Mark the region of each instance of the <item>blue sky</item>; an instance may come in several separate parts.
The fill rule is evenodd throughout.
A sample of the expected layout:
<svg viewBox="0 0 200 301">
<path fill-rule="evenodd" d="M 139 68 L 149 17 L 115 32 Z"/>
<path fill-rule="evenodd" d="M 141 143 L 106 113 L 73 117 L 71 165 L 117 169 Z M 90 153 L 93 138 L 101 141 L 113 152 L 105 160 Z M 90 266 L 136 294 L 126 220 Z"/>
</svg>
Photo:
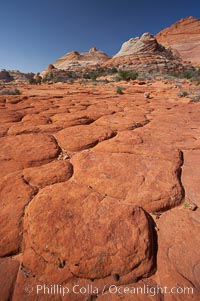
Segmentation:
<svg viewBox="0 0 200 301">
<path fill-rule="evenodd" d="M 53 62 L 66 53 L 73 50 L 86 51 L 91 47 L 96 47 L 111 55 L 118 51 L 122 43 L 132 37 L 139 36 L 144 32 L 156 33 L 180 19 L 191 15 L 200 19 L 200 1 L 194 0 L 187 1 L 179 0 L 169 0 L 165 1 L 159 0 L 77 0 L 70 1 L 66 0 L 0 0 L 0 69 L 15 69 L 26 72 L 38 72 L 44 69 L 48 64 Z"/>
</svg>

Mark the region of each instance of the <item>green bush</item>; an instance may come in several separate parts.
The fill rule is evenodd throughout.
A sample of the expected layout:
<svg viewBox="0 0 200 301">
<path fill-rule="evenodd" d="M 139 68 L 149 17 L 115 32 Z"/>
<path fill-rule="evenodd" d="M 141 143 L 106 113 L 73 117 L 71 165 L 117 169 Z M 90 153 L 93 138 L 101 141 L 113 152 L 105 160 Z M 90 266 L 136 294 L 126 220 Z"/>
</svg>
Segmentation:
<svg viewBox="0 0 200 301">
<path fill-rule="evenodd" d="M 91 70 L 89 70 L 84 73 L 83 76 L 84 79 L 90 79 L 95 81 L 98 77 L 110 75 L 116 74 L 118 72 L 117 68 L 113 67 L 114 68 L 108 68 L 98 67 L 94 70 L 89 71 Z"/>
<path fill-rule="evenodd" d="M 11 90 L 8 89 L 4 89 L 6 90 L 2 90 L 0 93 L 0 95 L 19 95 L 22 93 L 17 89 L 12 89 L 14 90 L 10 89 Z"/>
<path fill-rule="evenodd" d="M 83 76 L 84 79 L 90 79 L 95 81 L 98 75 L 99 74 L 95 71 L 90 71 L 83 74 Z"/>
<path fill-rule="evenodd" d="M 42 79 L 41 78 L 35 79 L 36 78 L 32 78 L 30 79 L 29 80 L 29 84 L 34 85 L 41 84 Z"/>
<path fill-rule="evenodd" d="M 30 79 L 29 80 L 29 84 L 33 84 L 31 85 L 37 84 L 37 83 L 36 79 L 32 78 Z"/>
<path fill-rule="evenodd" d="M 113 67 L 112 68 L 108 68 L 107 70 L 108 74 L 114 74 L 118 73 L 118 72 L 117 68 Z"/>
<path fill-rule="evenodd" d="M 122 80 L 127 81 L 133 80 L 137 79 L 138 75 L 138 73 L 133 71 L 123 70 L 119 70 L 118 73 L 118 77 L 115 79 L 118 81 Z"/>
<path fill-rule="evenodd" d="M 125 93 L 123 93 L 123 88 L 119 86 L 117 86 L 116 91 L 116 93 L 121 95 Z"/>
<path fill-rule="evenodd" d="M 200 94 L 193 96 L 191 99 L 192 102 L 199 102 L 200 100 Z"/>
<path fill-rule="evenodd" d="M 95 72 L 97 76 L 97 77 L 109 75 L 116 74 L 118 72 L 117 68 L 113 67 L 112 68 L 108 68 L 98 67 L 95 71 Z"/>
<path fill-rule="evenodd" d="M 198 69 L 192 68 L 194 69 L 186 69 L 180 72 L 171 74 L 172 76 L 182 79 L 187 79 L 191 81 L 199 81 L 200 79 L 200 69 Z"/>
<path fill-rule="evenodd" d="M 184 97 L 188 96 L 188 92 L 186 91 L 180 91 L 176 94 L 180 97 Z"/>
<path fill-rule="evenodd" d="M 43 77 L 42 82 L 45 82 L 43 83 L 51 81 L 53 82 L 55 80 L 54 75 L 54 74 L 52 71 L 48 73 Z"/>
</svg>

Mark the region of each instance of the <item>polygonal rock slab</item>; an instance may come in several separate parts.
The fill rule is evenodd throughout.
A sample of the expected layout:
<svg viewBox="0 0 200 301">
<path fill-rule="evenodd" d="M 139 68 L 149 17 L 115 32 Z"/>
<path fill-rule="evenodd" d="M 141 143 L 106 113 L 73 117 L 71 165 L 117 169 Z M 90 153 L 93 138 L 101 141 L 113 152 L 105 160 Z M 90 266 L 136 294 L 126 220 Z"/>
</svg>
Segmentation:
<svg viewBox="0 0 200 301">
<path fill-rule="evenodd" d="M 199 187 L 200 171 L 200 167 L 199 169 L 200 163 L 200 150 L 198 149 L 199 150 L 194 150 L 184 151 L 184 162 L 182 176 L 182 180 L 185 191 L 186 202 L 191 203 L 189 202 L 195 203 L 199 208 L 200 206 L 200 191 Z"/>
<path fill-rule="evenodd" d="M 21 120 L 23 116 L 24 115 L 19 112 L 11 111 L 7 110 L 9 111 L 4 111 L 2 110 L 1 114 L 1 118 L 0 123 L 8 123 L 17 122 Z"/>
<path fill-rule="evenodd" d="M 31 248 L 37 250 L 37 254 L 49 264 L 54 264 L 58 266 L 58 271 L 60 264 L 65 263 L 74 276 L 81 278 L 98 279 L 108 277 L 114 274 L 118 274 L 121 280 L 128 275 L 131 279 L 150 274 L 153 270 L 154 262 L 153 232 L 149 221 L 143 209 L 122 203 L 116 199 L 105 197 L 86 186 L 78 185 L 74 182 L 71 181 L 44 188 L 33 200 L 26 211 L 24 222 L 24 229 L 26 233 L 24 237 L 25 249 Z M 23 264 L 30 269 L 30 263 L 27 261 Z M 33 275 L 36 272 L 32 270 Z"/>
<path fill-rule="evenodd" d="M 189 301 L 191 300 L 198 301 L 200 294 L 200 259 L 199 255 L 200 239 L 199 235 L 200 229 L 200 215 L 199 210 L 193 211 L 186 209 L 183 207 L 176 208 L 163 214 L 158 221 L 159 234 L 158 237 L 159 246 L 158 251 L 158 272 L 160 280 L 162 286 L 175 287 L 193 288 L 193 295 L 191 290 L 184 293 L 174 294 L 173 296 L 167 295 L 165 297 L 167 301 Z"/>
<path fill-rule="evenodd" d="M 182 198 L 183 192 L 178 177 L 180 166 L 180 162 L 179 158 L 173 162 L 154 157 L 150 157 L 139 154 L 115 153 L 109 153 L 96 151 L 95 150 L 89 150 L 76 154 L 71 160 L 74 167 L 74 177 L 79 183 L 90 186 L 101 193 L 117 198 L 123 199 L 131 204 L 142 206 L 148 211 L 162 210 L 179 204 Z"/>
<path fill-rule="evenodd" d="M 19 248 L 21 240 L 22 222 L 22 218 L 25 207 L 29 202 L 33 196 L 35 192 L 30 186 L 25 183 L 22 177 L 18 174 L 12 174 L 7 176 L 6 176 L 0 180 L 0 233 L 0 256 L 3 256 L 17 252 Z"/>
<path fill-rule="evenodd" d="M 68 161 L 64 161 L 62 160 L 60 161 L 56 160 L 44 165 L 43 165 L 39 167 L 28 168 L 23 170 L 23 175 L 25 180 L 33 186 L 40 188 L 57 183 L 66 181 L 72 176 L 73 172 L 73 168 L 72 164 Z"/>
<path fill-rule="evenodd" d="M 71 151 L 78 151 L 89 148 L 94 146 L 99 142 L 110 138 L 114 136 L 116 134 L 110 129 L 106 129 L 102 127 L 91 124 L 92 125 L 76 126 L 68 128 L 67 128 L 58 132 L 55 136 L 60 146 L 64 149 Z"/>
<path fill-rule="evenodd" d="M 84 113 L 86 112 L 75 112 L 73 113 L 63 113 L 55 114 L 55 115 L 51 117 L 51 119 L 55 125 L 61 126 L 64 128 L 70 127 L 73 126 L 89 124 L 94 121 Z"/>
<path fill-rule="evenodd" d="M 1 177 L 12 172 L 23 169 L 27 167 L 36 166 L 50 162 L 54 158 L 59 154 L 60 150 L 53 136 L 50 136 L 42 134 L 24 134 L 16 136 L 9 136 L 1 138 L 0 139 L 1 146 L 0 153 Z"/>
<path fill-rule="evenodd" d="M 10 297 L 12 293 L 19 268 L 20 263 L 16 260 L 11 257 L 12 258 L 8 257 L 10 258 L 6 258 L 0 259 L 0 294 L 1 300 L 10 300 Z"/>
<path fill-rule="evenodd" d="M 17 135 L 35 133 L 43 133 L 53 134 L 62 129 L 62 128 L 57 126 L 57 125 L 52 124 L 36 125 L 31 125 L 28 123 L 17 123 L 10 127 L 7 133 L 9 135 Z"/>
<path fill-rule="evenodd" d="M 148 123 L 148 121 L 144 113 L 140 112 L 137 112 L 137 109 L 136 112 L 129 113 L 119 112 L 115 114 L 107 116 L 104 116 L 98 119 L 95 123 L 97 125 L 106 127 L 110 127 L 113 131 L 122 130 L 132 129 L 143 126 L 144 125 Z"/>
</svg>

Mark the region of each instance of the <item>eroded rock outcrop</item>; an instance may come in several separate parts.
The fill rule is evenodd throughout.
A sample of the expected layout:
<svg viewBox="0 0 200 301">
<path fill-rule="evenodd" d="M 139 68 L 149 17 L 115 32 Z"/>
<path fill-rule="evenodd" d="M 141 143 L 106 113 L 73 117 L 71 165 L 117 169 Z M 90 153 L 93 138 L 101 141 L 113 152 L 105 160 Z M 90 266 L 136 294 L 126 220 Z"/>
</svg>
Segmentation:
<svg viewBox="0 0 200 301">
<path fill-rule="evenodd" d="M 123 44 L 119 52 L 115 55 L 110 60 L 106 61 L 103 65 L 109 67 L 117 67 L 123 69 L 132 69 L 136 71 L 145 72 L 157 71 L 166 73 L 180 70 L 183 68 L 181 60 L 179 57 L 174 55 L 170 50 L 165 48 L 160 44 L 159 44 L 154 36 L 148 33 L 144 33 L 141 37 L 132 38 L 128 41 Z"/>
<path fill-rule="evenodd" d="M 199 56 L 200 50 L 200 20 L 196 18 L 192 17 L 188 17 L 183 19 L 182 19 L 175 23 L 169 27 L 164 29 L 157 34 L 156 37 L 159 43 L 160 43 L 167 47 L 171 47 L 173 51 L 181 56 L 183 60 L 188 61 L 195 65 L 200 66 L 200 60 Z"/>
<path fill-rule="evenodd" d="M 89 50 L 89 52 L 83 52 L 79 53 L 78 51 L 73 51 L 67 54 L 60 58 L 55 62 L 52 64 L 58 69 L 70 69 L 74 70 L 77 68 L 85 68 L 91 66 L 96 66 L 109 59 L 109 56 L 103 52 L 94 47 Z"/>
<path fill-rule="evenodd" d="M 158 43 L 155 37 L 149 33 L 145 33 L 140 37 L 132 38 L 123 44 L 120 50 L 113 58 L 115 58 L 121 56 L 125 56 L 140 53 L 150 53 L 154 52 L 159 51 L 167 52 L 165 48 L 159 44 Z"/>
<path fill-rule="evenodd" d="M 0 81 L 2 81 L 9 82 L 13 80 L 12 76 L 10 74 L 7 70 L 0 70 Z"/>
<path fill-rule="evenodd" d="M 24 73 L 17 70 L 6 70 L 2 69 L 4 70 L 0 70 L 0 82 L 8 82 L 15 81 L 17 83 L 24 82 L 22 83 L 26 83 L 35 76 L 34 75 L 33 73 Z"/>
</svg>

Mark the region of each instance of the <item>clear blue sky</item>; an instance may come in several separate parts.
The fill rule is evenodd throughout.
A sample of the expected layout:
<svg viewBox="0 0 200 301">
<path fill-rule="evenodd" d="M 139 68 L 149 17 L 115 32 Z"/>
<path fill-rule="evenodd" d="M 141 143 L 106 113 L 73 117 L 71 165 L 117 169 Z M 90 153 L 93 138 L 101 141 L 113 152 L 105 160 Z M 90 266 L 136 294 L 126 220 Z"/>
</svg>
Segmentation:
<svg viewBox="0 0 200 301">
<path fill-rule="evenodd" d="M 117 52 L 123 42 L 132 37 L 138 36 L 147 31 L 155 34 L 180 19 L 191 15 L 200 19 L 200 1 L 196 0 L 168 0 L 164 1 L 160 0 L 66 0 L 0 0 L 0 69 L 18 69 L 25 72 L 38 72 L 44 69 L 48 64 L 53 62 L 66 53 L 73 50 L 86 51 L 91 47 L 95 46 L 100 49 L 111 55 Z"/>
</svg>

